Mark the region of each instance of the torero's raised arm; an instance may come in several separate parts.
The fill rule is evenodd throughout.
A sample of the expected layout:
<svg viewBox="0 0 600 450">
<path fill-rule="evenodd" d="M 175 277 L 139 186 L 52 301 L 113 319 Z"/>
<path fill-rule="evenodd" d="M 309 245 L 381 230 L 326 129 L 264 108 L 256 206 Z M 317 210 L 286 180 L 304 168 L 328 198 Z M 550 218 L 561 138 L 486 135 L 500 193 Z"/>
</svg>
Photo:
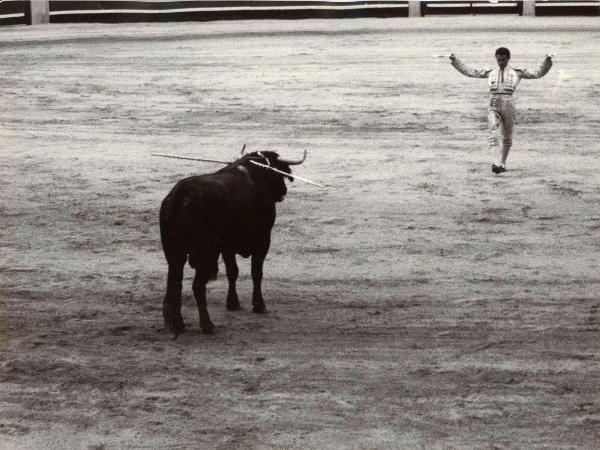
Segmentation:
<svg viewBox="0 0 600 450">
<path fill-rule="evenodd" d="M 533 79 L 540 78 L 547 74 L 552 66 L 553 65 L 551 56 L 547 55 L 538 68 L 533 72 L 532 72 L 527 69 L 515 68 L 515 69 L 519 74 L 521 78 L 526 79 Z"/>
<path fill-rule="evenodd" d="M 468 77 L 479 78 L 487 78 L 492 69 L 491 68 L 481 69 L 477 69 L 470 67 L 465 64 L 457 57 L 453 53 L 449 57 L 451 61 L 452 66 L 462 74 Z"/>
</svg>

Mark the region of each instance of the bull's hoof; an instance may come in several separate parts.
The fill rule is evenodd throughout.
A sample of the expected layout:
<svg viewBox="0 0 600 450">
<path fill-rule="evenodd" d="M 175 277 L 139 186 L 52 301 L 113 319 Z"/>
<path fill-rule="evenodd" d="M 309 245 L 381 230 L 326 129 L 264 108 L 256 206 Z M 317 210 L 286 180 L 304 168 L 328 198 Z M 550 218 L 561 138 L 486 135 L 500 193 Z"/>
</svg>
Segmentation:
<svg viewBox="0 0 600 450">
<path fill-rule="evenodd" d="M 202 325 L 201 326 L 202 333 L 206 335 L 213 335 L 215 332 L 215 327 L 211 322 L 210 324 Z"/>
<path fill-rule="evenodd" d="M 227 310 L 230 311 L 236 311 L 241 309 L 241 307 L 239 301 L 237 302 L 227 302 L 226 307 Z"/>
<path fill-rule="evenodd" d="M 182 334 L 185 333 L 185 328 L 180 328 L 182 329 L 177 329 L 171 330 L 173 333 L 173 340 L 177 340 L 177 339 L 181 333 Z"/>
<path fill-rule="evenodd" d="M 254 305 L 253 308 L 253 312 L 255 313 L 262 314 L 266 314 L 267 312 L 267 310 L 264 304 L 260 305 Z"/>
<path fill-rule="evenodd" d="M 173 332 L 174 336 L 173 340 L 177 340 L 177 339 L 181 333 L 182 334 L 186 332 L 185 327 L 181 326 L 183 327 L 173 329 L 172 327 L 171 330 Z"/>
<path fill-rule="evenodd" d="M 181 334 L 185 332 L 185 326 L 180 316 L 174 319 L 168 318 L 165 320 L 165 324 L 168 331 L 171 331 L 174 335 L 174 339 L 178 339 L 176 338 Z"/>
</svg>

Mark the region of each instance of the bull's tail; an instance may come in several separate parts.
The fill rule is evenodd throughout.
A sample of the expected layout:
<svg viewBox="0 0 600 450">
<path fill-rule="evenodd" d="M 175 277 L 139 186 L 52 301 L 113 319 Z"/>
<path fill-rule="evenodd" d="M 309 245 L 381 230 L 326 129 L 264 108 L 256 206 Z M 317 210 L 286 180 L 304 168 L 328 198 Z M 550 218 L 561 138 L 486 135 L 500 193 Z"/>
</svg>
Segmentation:
<svg viewBox="0 0 600 450">
<path fill-rule="evenodd" d="M 179 222 L 181 226 L 180 232 L 187 245 L 188 260 L 191 267 L 201 274 L 203 279 L 210 280 L 216 279 L 218 272 L 218 259 L 220 251 L 219 238 L 220 231 L 218 217 L 220 206 L 214 197 L 209 195 L 203 196 L 201 192 L 196 191 L 191 195 L 187 195 L 182 198 L 179 210 Z"/>
<path fill-rule="evenodd" d="M 187 204 L 185 208 L 187 215 L 186 223 L 188 236 L 190 236 L 191 248 L 188 257 L 190 264 L 196 271 L 202 274 L 202 278 L 208 280 L 215 280 L 219 271 L 219 255 L 220 251 L 219 238 L 219 227 L 216 214 L 218 211 L 219 206 L 214 204 L 214 201 L 205 201 L 201 198 L 196 197 Z"/>
<path fill-rule="evenodd" d="M 175 340 L 178 336 L 185 331 L 185 327 L 181 313 L 181 293 L 184 262 L 180 265 L 175 265 L 169 264 L 167 280 L 167 290 L 163 302 L 163 316 L 166 329 L 174 333 Z"/>
<path fill-rule="evenodd" d="M 191 267 L 202 272 L 207 279 L 216 279 L 218 272 L 218 258 L 220 251 L 220 227 L 218 218 L 220 213 L 219 201 L 212 196 L 203 196 L 201 191 L 185 189 L 182 185 L 179 189 L 175 189 L 163 202 L 160 221 L 162 245 L 168 262 L 170 258 L 180 259 L 185 255 Z"/>
</svg>

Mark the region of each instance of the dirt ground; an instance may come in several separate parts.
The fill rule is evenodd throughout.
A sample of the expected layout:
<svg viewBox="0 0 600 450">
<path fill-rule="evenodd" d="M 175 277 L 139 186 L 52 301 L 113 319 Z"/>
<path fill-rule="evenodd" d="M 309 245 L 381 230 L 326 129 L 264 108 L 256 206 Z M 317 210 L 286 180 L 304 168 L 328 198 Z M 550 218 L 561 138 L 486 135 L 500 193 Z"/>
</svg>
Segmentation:
<svg viewBox="0 0 600 450">
<path fill-rule="evenodd" d="M 600 37 L 599 18 L 449 17 L 445 18 L 39 26 L 0 28 L 1 363 L 0 370 L 0 449 L 173 449 L 600 448 L 600 165 L 599 161 Z M 295 182 L 278 210 L 271 251 L 265 266 L 264 293 L 269 315 L 251 314 L 249 262 L 241 262 L 240 298 L 244 310 L 232 313 L 225 311 L 226 279 L 223 273 L 209 286 L 209 310 L 218 330 L 214 336 L 201 335 L 191 288 L 192 269 L 185 269 L 183 314 L 189 331 L 174 341 L 161 322 L 166 269 L 160 244 L 157 215 L 160 202 L 178 178 L 213 171 L 221 166 L 150 157 L 152 152 L 232 160 L 245 142 L 250 150 L 270 149 L 292 158 L 308 148 L 309 158 L 295 173 L 327 184 L 326 189 Z M 503 44 L 512 50 L 514 64 L 535 68 L 546 53 L 556 53 L 555 66 L 544 79 L 523 81 L 518 90 L 519 116 L 507 174 L 491 174 L 486 125 L 486 81 L 463 77 L 445 61 L 431 56 L 453 51 L 475 67 L 494 64 L 493 50 Z"/>
</svg>

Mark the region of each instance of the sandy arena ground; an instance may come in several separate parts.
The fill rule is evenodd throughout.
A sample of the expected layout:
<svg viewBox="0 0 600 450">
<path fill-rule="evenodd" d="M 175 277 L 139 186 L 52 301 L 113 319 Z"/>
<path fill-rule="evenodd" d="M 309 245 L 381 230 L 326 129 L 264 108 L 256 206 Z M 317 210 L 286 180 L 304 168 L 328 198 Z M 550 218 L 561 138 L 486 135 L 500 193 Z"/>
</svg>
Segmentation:
<svg viewBox="0 0 600 450">
<path fill-rule="evenodd" d="M 13 27 L 0 29 L 0 161 L 1 231 L 0 449 L 173 449 L 600 448 L 600 133 L 600 19 L 588 18 L 449 17 L 420 19 L 291 21 Z M 310 158 L 295 173 L 328 184 L 323 189 L 296 182 L 280 207 L 263 283 L 269 315 L 251 314 L 249 263 L 243 260 L 239 288 L 244 310 L 232 314 L 225 310 L 226 280 L 223 273 L 209 287 L 209 308 L 218 333 L 210 337 L 201 334 L 191 288 L 192 271 L 186 269 L 183 310 L 188 332 L 175 341 L 164 330 L 161 314 L 166 272 L 157 223 L 159 203 L 178 178 L 216 170 L 218 165 L 153 158 L 151 152 L 232 159 L 245 142 L 250 150 L 269 149 L 294 158 L 307 148 Z M 494 64 L 493 50 L 502 44 L 513 50 L 513 64 L 535 68 L 547 51 L 556 53 L 555 66 L 543 80 L 524 80 L 519 87 L 519 115 L 509 173 L 492 176 L 486 129 L 486 80 L 467 79 L 432 54 L 454 52 L 475 66 Z"/>
</svg>

